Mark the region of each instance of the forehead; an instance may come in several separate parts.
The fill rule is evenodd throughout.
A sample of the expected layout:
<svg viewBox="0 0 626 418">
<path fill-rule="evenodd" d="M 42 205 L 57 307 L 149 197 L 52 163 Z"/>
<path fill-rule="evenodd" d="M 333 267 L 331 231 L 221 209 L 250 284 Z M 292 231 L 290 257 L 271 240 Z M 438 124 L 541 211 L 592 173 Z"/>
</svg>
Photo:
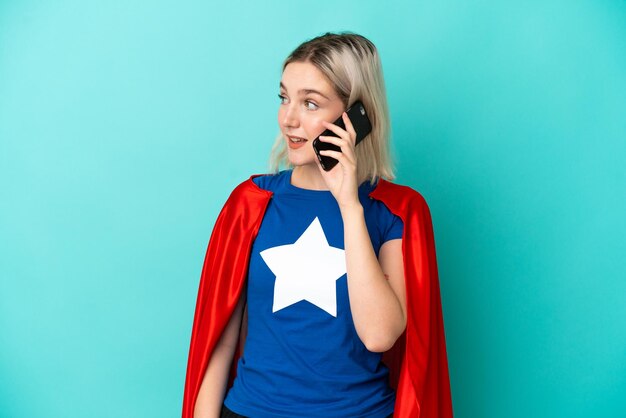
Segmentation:
<svg viewBox="0 0 626 418">
<path fill-rule="evenodd" d="M 281 83 L 289 90 L 305 90 L 309 89 L 313 90 L 317 90 L 325 94 L 331 95 L 334 94 L 334 89 L 328 80 L 319 69 L 309 62 L 292 62 L 286 66 L 282 74 Z"/>
</svg>

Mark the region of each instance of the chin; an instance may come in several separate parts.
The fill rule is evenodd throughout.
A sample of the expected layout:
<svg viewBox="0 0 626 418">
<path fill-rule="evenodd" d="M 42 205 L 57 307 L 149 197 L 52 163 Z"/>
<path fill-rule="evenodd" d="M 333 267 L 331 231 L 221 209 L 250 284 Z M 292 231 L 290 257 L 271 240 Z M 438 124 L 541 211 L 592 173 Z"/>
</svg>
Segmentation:
<svg viewBox="0 0 626 418">
<path fill-rule="evenodd" d="M 306 150 L 311 152 L 297 152 L 302 150 L 294 151 L 288 148 L 287 159 L 290 164 L 294 166 L 294 167 L 306 165 L 316 164 L 316 157 L 312 149 Z"/>
<path fill-rule="evenodd" d="M 308 165 L 315 164 L 315 161 L 314 161 L 309 158 L 303 158 L 299 156 L 296 156 L 292 157 L 291 154 L 288 158 L 289 163 L 294 167 L 303 166 Z"/>
</svg>

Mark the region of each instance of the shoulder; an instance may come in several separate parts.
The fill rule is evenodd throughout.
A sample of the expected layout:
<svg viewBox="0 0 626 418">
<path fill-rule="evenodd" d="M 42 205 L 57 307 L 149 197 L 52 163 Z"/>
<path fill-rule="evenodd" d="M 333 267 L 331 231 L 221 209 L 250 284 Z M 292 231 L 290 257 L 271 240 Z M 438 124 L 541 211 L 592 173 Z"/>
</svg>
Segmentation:
<svg viewBox="0 0 626 418">
<path fill-rule="evenodd" d="M 422 194 L 409 187 L 381 180 L 376 188 L 370 195 L 370 197 L 382 201 L 388 208 L 391 212 L 401 218 L 404 224 L 405 230 L 405 236 L 417 242 L 424 239 L 430 241 L 434 241 L 432 216 L 428 205 Z"/>
<path fill-rule="evenodd" d="M 230 204 L 239 204 L 251 201 L 261 201 L 271 198 L 272 193 L 259 185 L 257 179 L 267 176 L 265 175 L 253 175 L 239 184 L 238 184 L 231 193 L 226 203 L 227 207 Z"/>
<path fill-rule="evenodd" d="M 374 190 L 370 193 L 370 197 L 382 201 L 393 213 L 398 214 L 397 210 L 401 209 L 405 210 L 414 209 L 419 209 L 429 211 L 427 202 L 426 201 L 422 194 L 408 186 L 402 185 L 381 179 Z"/>
<path fill-rule="evenodd" d="M 223 206 L 217 220 L 216 225 L 231 224 L 237 223 L 243 227 L 261 217 L 271 198 L 273 193 L 258 187 L 252 179 L 256 176 L 251 176 L 250 178 L 242 182 L 233 189 Z"/>
<path fill-rule="evenodd" d="M 254 175 L 250 179 L 260 188 L 264 190 L 271 191 L 275 190 L 286 181 L 290 180 L 289 179 L 289 170 L 284 170 L 277 173 L 270 174 Z"/>
<path fill-rule="evenodd" d="M 252 201 L 269 199 L 277 188 L 290 180 L 290 172 L 287 170 L 272 174 L 254 174 L 234 188 L 229 197 L 227 203 L 246 201 L 251 199 Z"/>
</svg>

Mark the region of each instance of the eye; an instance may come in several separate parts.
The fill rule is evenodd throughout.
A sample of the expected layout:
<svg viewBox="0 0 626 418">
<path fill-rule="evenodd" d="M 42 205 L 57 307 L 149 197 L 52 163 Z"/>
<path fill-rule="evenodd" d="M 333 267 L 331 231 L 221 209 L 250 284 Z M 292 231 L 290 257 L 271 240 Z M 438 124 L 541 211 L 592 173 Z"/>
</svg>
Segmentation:
<svg viewBox="0 0 626 418">
<path fill-rule="evenodd" d="M 285 102 L 287 99 L 284 95 L 280 94 L 278 94 L 278 96 L 280 100 L 280 104 L 285 104 Z"/>
<path fill-rule="evenodd" d="M 308 110 L 317 110 L 319 106 L 313 102 L 309 100 L 305 100 L 305 108 Z"/>
</svg>

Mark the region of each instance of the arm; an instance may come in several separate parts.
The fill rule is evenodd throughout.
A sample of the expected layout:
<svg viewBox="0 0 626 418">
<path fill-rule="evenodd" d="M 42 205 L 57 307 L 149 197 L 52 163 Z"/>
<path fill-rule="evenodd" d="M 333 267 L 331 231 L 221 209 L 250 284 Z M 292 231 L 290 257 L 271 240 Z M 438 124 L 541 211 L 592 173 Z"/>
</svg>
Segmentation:
<svg viewBox="0 0 626 418">
<path fill-rule="evenodd" d="M 243 292 L 228 323 L 218 342 L 210 359 L 198 394 L 194 410 L 194 418 L 216 418 L 220 416 L 221 407 L 224 399 L 230 368 L 239 337 L 243 314 L 243 309 L 245 301 L 245 292 Z"/>
<path fill-rule="evenodd" d="M 357 334 L 368 350 L 375 352 L 384 352 L 391 348 L 406 327 L 406 298 L 402 252 L 402 239 L 396 239 L 385 242 L 380 248 L 379 259 L 376 258 L 366 226 L 361 204 L 349 208 L 342 208 L 342 215 L 344 223 L 344 239 L 350 306 Z"/>
<path fill-rule="evenodd" d="M 406 327 L 406 296 L 402 255 L 402 240 L 391 240 L 381 246 L 378 260 L 373 249 L 364 218 L 363 207 L 358 199 L 357 162 L 355 147 L 356 132 L 345 111 L 342 118 L 347 129 L 342 129 L 333 124 L 323 122 L 324 126 L 335 133 L 337 137 L 321 136 L 320 140 L 334 144 L 341 148 L 341 152 L 326 150 L 319 153 L 337 159 L 339 164 L 328 172 L 324 171 L 318 163 L 320 172 L 339 206 L 344 226 L 344 240 L 350 305 L 357 334 L 369 351 L 382 352 L 390 349 Z"/>
</svg>

